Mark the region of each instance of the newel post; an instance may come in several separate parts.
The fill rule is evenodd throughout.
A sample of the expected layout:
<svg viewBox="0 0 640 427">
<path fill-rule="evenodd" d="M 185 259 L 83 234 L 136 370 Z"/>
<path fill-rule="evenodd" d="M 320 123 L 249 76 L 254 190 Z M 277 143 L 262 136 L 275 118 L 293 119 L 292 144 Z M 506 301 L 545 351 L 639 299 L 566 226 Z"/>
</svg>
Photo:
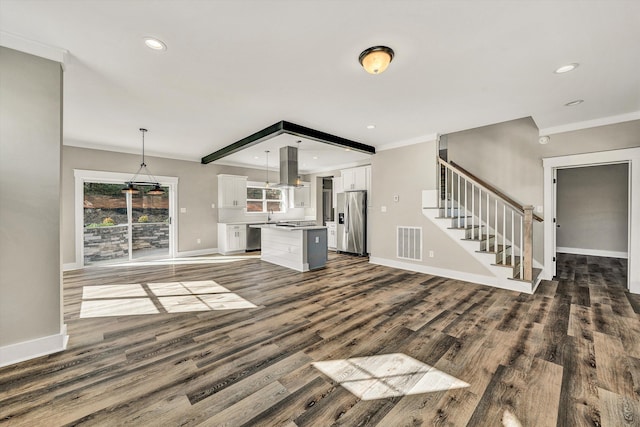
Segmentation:
<svg viewBox="0 0 640 427">
<path fill-rule="evenodd" d="M 523 207 L 524 213 L 524 231 L 523 256 L 522 263 L 523 261 L 523 279 L 531 282 L 533 273 L 533 242 L 532 244 L 533 236 L 533 212 L 534 206 L 528 205 Z"/>
</svg>

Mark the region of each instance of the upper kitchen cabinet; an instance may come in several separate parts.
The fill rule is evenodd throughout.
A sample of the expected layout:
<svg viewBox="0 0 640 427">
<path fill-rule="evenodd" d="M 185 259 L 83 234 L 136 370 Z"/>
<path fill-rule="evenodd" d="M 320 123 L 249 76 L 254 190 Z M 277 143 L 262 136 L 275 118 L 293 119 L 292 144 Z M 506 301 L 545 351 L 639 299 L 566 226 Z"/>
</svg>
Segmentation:
<svg viewBox="0 0 640 427">
<path fill-rule="evenodd" d="M 292 192 L 293 198 L 292 196 L 293 202 L 290 206 L 296 208 L 310 208 L 310 183 L 306 182 L 303 182 L 301 187 L 294 187 Z"/>
<path fill-rule="evenodd" d="M 372 196 L 371 187 L 371 165 L 341 170 L 341 177 L 342 191 L 365 190 L 367 193 L 368 206 L 372 206 L 371 201 Z"/>
<path fill-rule="evenodd" d="M 369 166 L 362 166 L 364 167 L 359 167 L 341 170 L 343 189 L 343 191 L 360 190 L 369 190 L 371 167 Z"/>
<path fill-rule="evenodd" d="M 241 176 L 220 174 L 218 177 L 218 208 L 233 208 L 237 209 L 246 208 L 247 198 L 247 176 Z"/>
</svg>

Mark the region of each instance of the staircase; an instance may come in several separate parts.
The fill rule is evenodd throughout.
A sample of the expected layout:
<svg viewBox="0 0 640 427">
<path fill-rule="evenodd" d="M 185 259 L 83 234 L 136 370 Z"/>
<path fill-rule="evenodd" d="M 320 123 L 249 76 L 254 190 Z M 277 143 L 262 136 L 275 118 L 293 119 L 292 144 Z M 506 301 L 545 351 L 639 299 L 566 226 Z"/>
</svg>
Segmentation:
<svg viewBox="0 0 640 427">
<path fill-rule="evenodd" d="M 497 190 L 454 163 L 438 159 L 440 172 L 439 189 L 435 191 L 426 191 L 423 195 L 423 213 L 470 254 L 480 261 L 492 275 L 482 282 L 489 285 L 521 292 L 532 293 L 539 282 L 538 277 L 542 269 L 533 268 L 533 221 L 543 221 L 534 214 L 532 206 L 522 206 Z"/>
</svg>

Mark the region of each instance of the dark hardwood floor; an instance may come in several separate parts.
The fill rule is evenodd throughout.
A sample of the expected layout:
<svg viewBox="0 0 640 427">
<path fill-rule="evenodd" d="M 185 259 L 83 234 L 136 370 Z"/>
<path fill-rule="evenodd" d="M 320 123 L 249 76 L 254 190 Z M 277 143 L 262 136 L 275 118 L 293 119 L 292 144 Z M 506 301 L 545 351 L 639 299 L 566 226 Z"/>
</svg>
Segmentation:
<svg viewBox="0 0 640 427">
<path fill-rule="evenodd" d="M 0 369 L 0 425 L 41 426 L 75 425 L 348 426 L 640 426 L 640 296 L 625 292 L 625 260 L 568 255 L 559 256 L 557 281 L 543 281 L 534 296 L 368 264 L 367 259 L 333 254 L 324 270 L 300 273 L 252 259 L 229 262 L 207 262 L 157 266 L 97 267 L 64 274 L 65 318 L 70 336 L 68 351 Z M 91 317 L 99 314 L 157 312 L 152 314 Z M 228 308 L 223 310 L 179 312 L 203 307 Z M 109 289 L 104 285 L 130 285 Z"/>
</svg>

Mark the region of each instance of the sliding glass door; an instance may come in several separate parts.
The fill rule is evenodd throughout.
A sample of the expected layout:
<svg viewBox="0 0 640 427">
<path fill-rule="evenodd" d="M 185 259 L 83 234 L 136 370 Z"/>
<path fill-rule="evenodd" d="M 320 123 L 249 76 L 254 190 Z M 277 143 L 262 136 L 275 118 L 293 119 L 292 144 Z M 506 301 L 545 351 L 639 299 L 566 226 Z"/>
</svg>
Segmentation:
<svg viewBox="0 0 640 427">
<path fill-rule="evenodd" d="M 85 266 L 98 264 L 113 263 L 152 257 L 166 257 L 170 255 L 171 240 L 172 236 L 170 224 L 170 187 L 164 185 L 165 195 L 148 195 L 147 192 L 153 187 L 140 187 L 140 193 L 134 195 L 121 193 L 123 184 L 117 183 L 84 181 L 83 188 L 83 261 Z"/>
</svg>

